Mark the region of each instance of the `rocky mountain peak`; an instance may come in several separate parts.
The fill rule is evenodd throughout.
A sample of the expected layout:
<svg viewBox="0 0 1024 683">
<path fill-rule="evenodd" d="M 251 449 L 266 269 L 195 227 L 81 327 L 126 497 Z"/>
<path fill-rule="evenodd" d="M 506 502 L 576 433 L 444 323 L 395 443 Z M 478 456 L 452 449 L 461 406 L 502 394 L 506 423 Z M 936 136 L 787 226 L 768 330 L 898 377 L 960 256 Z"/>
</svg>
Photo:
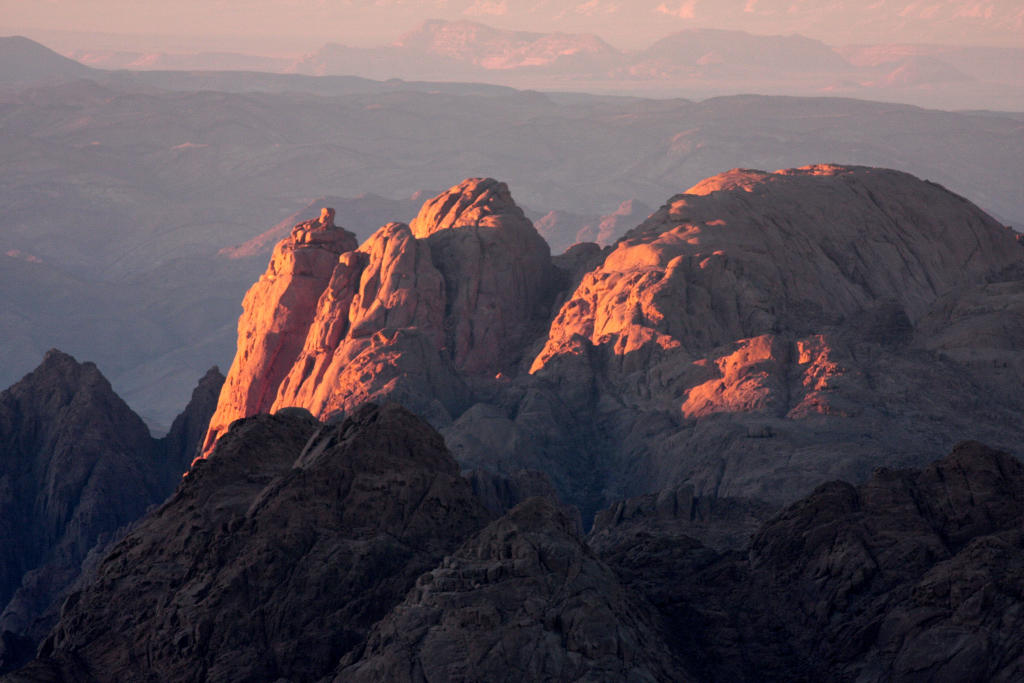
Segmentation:
<svg viewBox="0 0 1024 683">
<path fill-rule="evenodd" d="M 0 395 L 0 539 L 0 667 L 0 672 L 15 664 L 26 654 L 8 645 L 20 642 L 34 646 L 56 618 L 56 611 L 90 549 L 142 515 L 148 506 L 160 501 L 180 482 L 213 410 L 221 377 L 212 369 L 197 388 L 192 401 L 165 439 L 152 439 L 143 421 L 119 397 L 94 363 L 78 361 L 66 353 L 51 348 L 38 368 Z"/>
<path fill-rule="evenodd" d="M 353 408 L 364 401 L 397 400 L 442 425 L 463 408 L 465 388 L 458 373 L 493 376 L 517 366 L 528 340 L 548 321 L 555 272 L 547 245 L 515 203 L 506 184 L 490 178 L 470 178 L 426 202 L 411 224 L 388 222 L 357 248 L 348 231 L 326 227 L 330 216 L 298 224 L 276 248 L 267 271 L 246 295 L 239 325 L 239 350 L 228 376 L 203 451 L 208 454 L 220 433 L 236 418 L 291 406 L 302 406 L 321 418 Z"/>
<path fill-rule="evenodd" d="M 507 185 L 492 178 L 469 178 L 454 186 L 447 191 L 427 201 L 409 226 L 417 238 L 425 238 L 438 231 L 449 229 L 474 226 L 485 227 L 504 227 L 511 221 L 514 226 L 526 222 L 523 212 L 515 203 Z"/>
<path fill-rule="evenodd" d="M 695 499 L 758 498 L 782 505 L 827 478 L 863 479 L 884 451 L 886 463 L 915 464 L 969 434 L 1004 448 L 1021 432 L 1020 361 L 1023 251 L 1013 233 L 962 198 L 935 184 L 887 169 L 822 164 L 772 172 L 735 168 L 672 197 L 611 247 L 582 246 L 555 260 L 503 184 L 493 179 L 468 179 L 427 202 L 412 224 L 388 223 L 358 249 L 339 254 L 286 239 L 275 252 L 324 253 L 316 278 L 279 277 L 275 260 L 247 296 L 238 353 L 219 402 L 208 445 L 238 417 L 300 405 L 322 420 L 368 401 L 396 400 L 440 428 L 462 466 L 508 473 L 524 469 L 545 471 L 558 492 L 580 507 L 584 524 L 613 498 L 639 496 L 667 487 L 691 486 Z"/>
<path fill-rule="evenodd" d="M 340 253 L 354 249 L 357 243 L 354 234 L 342 228 L 335 226 L 335 209 L 327 207 L 323 207 L 318 218 L 299 223 L 291 231 L 290 238 L 296 244 L 315 244 L 320 245 L 324 248 Z"/>
<path fill-rule="evenodd" d="M 681 347 L 694 353 L 732 340 L 753 338 L 781 328 L 812 332 L 893 299 L 912 322 L 920 318 L 937 297 L 968 282 L 976 282 L 1022 258 L 1009 233 L 980 210 L 942 187 L 897 171 L 854 166 L 819 165 L 773 172 L 737 169 L 712 177 L 675 197 L 621 239 L 599 268 L 586 276 L 551 328 L 548 345 L 532 367 L 537 371 L 558 344 L 583 337 L 598 345 L 615 344 L 619 356 L 653 343 L 663 349 Z M 636 303 L 627 308 L 613 303 L 627 299 Z"/>
<path fill-rule="evenodd" d="M 719 191 L 740 190 L 749 191 L 755 186 L 763 182 L 769 174 L 763 171 L 752 169 L 736 168 L 704 179 L 687 190 L 684 194 L 691 195 L 707 195 Z"/>
<path fill-rule="evenodd" d="M 56 660 L 71 656 L 68 664 L 130 680 L 153 673 L 162 679 L 275 680 L 283 675 L 296 680 L 318 680 L 364 639 L 371 626 L 402 600 L 419 575 L 431 569 L 492 519 L 459 471 L 439 435 L 406 410 L 394 405 L 364 405 L 339 424 L 323 425 L 303 411 L 285 411 L 238 421 L 218 444 L 214 457 L 199 463 L 166 504 L 142 521 L 111 553 L 98 570 L 98 580 L 67 601 L 61 623 L 41 649 Z M 118 616 L 129 613 L 147 616 L 128 623 Z M 107 587 L 122 585 L 112 596 Z"/>
</svg>

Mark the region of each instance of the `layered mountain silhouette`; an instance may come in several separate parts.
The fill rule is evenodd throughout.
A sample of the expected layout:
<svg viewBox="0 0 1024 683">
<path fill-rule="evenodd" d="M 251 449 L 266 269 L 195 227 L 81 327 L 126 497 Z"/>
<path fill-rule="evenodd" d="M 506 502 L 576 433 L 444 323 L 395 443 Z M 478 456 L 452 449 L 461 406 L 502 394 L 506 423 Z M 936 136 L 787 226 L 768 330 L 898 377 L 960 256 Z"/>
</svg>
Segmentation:
<svg viewBox="0 0 1024 683">
<path fill-rule="evenodd" d="M 0 87 L 4 87 L 60 83 L 88 77 L 95 74 L 94 70 L 72 59 L 65 57 L 34 41 L 22 36 L 0 36 Z"/>
<path fill-rule="evenodd" d="M 151 506 L 162 501 L 179 483 L 209 422 L 223 378 L 214 368 L 197 385 L 191 401 L 165 438 L 153 439 L 143 422 L 115 393 L 93 363 L 82 363 L 56 350 L 49 351 L 40 367 L 0 395 L 0 535 L 4 540 L 0 548 L 0 670 L 6 670 L 31 656 L 38 641 L 54 623 L 59 605 L 79 575 L 89 552 L 107 545 Z"/>
<path fill-rule="evenodd" d="M 1019 109 L 1022 85 L 1013 68 L 1021 60 L 1021 49 L 922 45 L 833 46 L 798 34 L 760 35 L 737 30 L 694 28 L 670 34 L 637 51 L 621 51 L 593 34 L 541 33 L 500 29 L 473 21 L 429 20 L 389 45 L 366 49 L 328 43 L 288 67 L 299 74 L 346 74 L 385 79 L 394 77 L 428 80 L 479 80 L 526 88 L 581 90 L 627 94 L 679 94 L 689 97 L 752 91 L 775 94 L 830 94 L 886 99 L 948 107 L 956 100 L 962 108 L 971 100 L 1002 101 L 1000 109 Z"/>
<path fill-rule="evenodd" d="M 437 432 L 399 406 L 367 404 L 330 426 L 297 409 L 240 419 L 220 440 L 212 456 L 197 464 L 169 501 L 137 525 L 104 559 L 93 582 L 70 596 L 36 660 L 4 681 L 235 680 L 423 681 L 428 680 L 570 680 L 735 681 L 852 679 L 863 680 L 1014 680 L 1023 670 L 1020 577 L 1024 512 L 1024 467 L 1017 459 L 974 442 L 960 444 L 945 458 L 920 470 L 878 470 L 863 486 L 829 482 L 767 520 L 739 551 L 717 549 L 700 542 L 700 520 L 724 524 L 752 513 L 750 505 L 722 503 L 714 513 L 691 495 L 626 501 L 602 514 L 589 537 L 582 536 L 572 516 L 551 499 L 529 498 L 503 514 L 489 512 L 476 496 Z"/>
<path fill-rule="evenodd" d="M 423 188 L 436 192 L 469 175 L 494 175 L 506 182 L 556 254 L 582 239 L 613 243 L 671 195 L 716 172 L 733 167 L 788 168 L 823 158 L 906 170 L 966 196 L 1007 225 L 1024 226 L 1023 138 L 1014 115 L 944 112 L 902 105 L 829 98 L 735 96 L 704 100 L 644 100 L 530 92 L 485 85 L 369 81 L 351 77 L 309 77 L 274 73 L 94 72 L 89 81 L 0 92 L 5 130 L 0 149 L 7 171 L 0 180 L 0 289 L 8 293 L 8 315 L 0 316 L 0 386 L 9 386 L 34 367 L 52 345 L 98 364 L 120 394 L 156 432 L 166 430 L 188 397 L 196 377 L 214 362 L 226 368 L 234 353 L 239 301 L 264 268 L 274 242 L 325 205 L 337 208 L 338 222 L 364 239 L 386 221 L 410 221 L 422 204 L 405 201 Z M 256 257 L 231 259 L 244 244 L 294 215 Z M 648 208 L 605 221 L 631 197 Z M 303 214 L 313 200 L 323 197 L 330 200 Z M 390 199 L 378 204 L 369 193 Z"/>
<path fill-rule="evenodd" d="M 825 478 L 860 480 L 878 465 L 920 464 L 968 434 L 1012 451 L 1020 441 L 1024 248 L 1014 233 L 944 188 L 899 172 L 872 168 L 819 165 L 770 173 L 738 169 L 708 179 L 669 201 L 610 248 L 583 244 L 554 259 L 505 186 L 492 179 L 469 179 L 426 203 L 411 224 L 388 223 L 357 248 L 353 234 L 334 225 L 332 212 L 299 225 L 276 248 L 267 271 L 247 294 L 239 327 L 239 347 L 204 444 L 207 454 L 234 419 L 298 405 L 323 420 L 347 413 L 366 401 L 397 400 L 436 425 L 462 466 L 499 472 L 545 471 L 564 498 L 581 509 L 585 520 L 616 499 L 689 484 L 697 496 L 757 498 L 783 504 L 805 494 Z"/>
</svg>

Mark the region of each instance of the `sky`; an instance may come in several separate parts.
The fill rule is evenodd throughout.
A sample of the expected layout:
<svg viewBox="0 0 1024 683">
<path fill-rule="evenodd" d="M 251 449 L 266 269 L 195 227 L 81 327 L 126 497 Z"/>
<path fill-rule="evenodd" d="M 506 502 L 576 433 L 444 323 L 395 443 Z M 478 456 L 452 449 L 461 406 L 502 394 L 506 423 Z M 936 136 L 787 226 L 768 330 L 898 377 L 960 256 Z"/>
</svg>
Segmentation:
<svg viewBox="0 0 1024 683">
<path fill-rule="evenodd" d="M 0 0 L 0 35 L 23 34 L 58 48 L 149 49 L 171 51 L 219 50 L 260 54 L 304 54 L 330 41 L 361 46 L 389 44 L 426 19 L 468 19 L 507 29 L 595 33 L 620 49 L 637 49 L 676 31 L 692 28 L 736 29 L 761 34 L 802 34 L 832 44 L 909 42 L 1024 47 L 1024 0 L 173 0 Z"/>
</svg>

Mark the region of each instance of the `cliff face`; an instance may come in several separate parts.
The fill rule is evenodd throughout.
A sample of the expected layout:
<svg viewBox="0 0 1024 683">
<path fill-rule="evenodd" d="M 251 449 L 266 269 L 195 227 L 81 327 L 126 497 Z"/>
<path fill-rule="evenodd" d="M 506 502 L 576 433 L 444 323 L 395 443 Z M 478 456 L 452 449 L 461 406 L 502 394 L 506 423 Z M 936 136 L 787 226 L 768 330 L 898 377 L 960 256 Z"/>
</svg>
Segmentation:
<svg viewBox="0 0 1024 683">
<path fill-rule="evenodd" d="M 0 539 L 0 631 L 5 639 L 0 651 L 0 668 L 7 668 L 30 651 L 56 620 L 56 607 L 78 575 L 88 551 L 143 515 L 147 507 L 164 499 L 178 483 L 203 434 L 195 426 L 208 420 L 222 378 L 213 369 L 198 386 L 192 402 L 167 439 L 152 440 L 144 423 L 117 395 L 93 363 L 82 363 L 56 350 L 49 351 L 40 367 L 0 395 Z"/>
<path fill-rule="evenodd" d="M 863 478 L 876 464 L 921 462 L 926 450 L 946 448 L 964 435 L 977 435 L 1011 449 L 1019 436 L 1020 393 L 1021 327 L 1015 323 L 1024 254 L 1011 233 L 958 196 L 902 173 L 879 169 L 816 166 L 773 173 L 736 170 L 706 180 L 672 200 L 622 239 L 600 265 L 589 272 L 556 314 L 544 346 L 530 367 L 534 377 L 561 386 L 592 384 L 590 422 L 604 427 L 612 447 L 605 464 L 616 483 L 652 474 L 639 489 L 656 490 L 667 479 L 690 482 L 701 495 L 762 497 L 781 502 L 829 477 Z"/>
<path fill-rule="evenodd" d="M 959 287 L 984 281 L 985 276 L 1021 260 L 1020 249 L 1013 249 L 1012 235 L 966 201 L 934 185 L 891 170 L 816 166 L 774 173 L 736 170 L 708 179 L 677 196 L 624 237 L 599 268 L 588 274 L 555 319 L 545 348 L 532 365 L 535 373 L 579 335 L 595 346 L 608 346 L 620 357 L 653 345 L 664 349 L 681 348 L 695 355 L 738 340 L 781 330 L 803 337 L 886 303 L 903 312 L 912 326 L 929 310 L 937 297 Z"/>
<path fill-rule="evenodd" d="M 356 248 L 353 234 L 334 226 L 333 211 L 325 209 L 319 219 L 302 223 L 293 228 L 291 235 L 276 246 L 266 272 L 246 294 L 239 324 L 239 343 L 238 352 L 228 374 L 206 441 L 215 440 L 231 420 L 239 416 L 268 411 L 273 402 L 277 386 L 293 365 L 315 316 L 318 298 L 330 280 L 339 255 Z"/>
<path fill-rule="evenodd" d="M 239 349 L 204 446 L 208 454 L 217 437 L 236 418 L 282 407 L 303 406 L 320 417 L 348 410 L 363 402 L 389 397 L 442 424 L 464 410 L 467 394 L 463 379 L 503 371 L 519 362 L 524 347 L 547 320 L 554 274 L 547 246 L 513 201 L 506 185 L 490 179 L 470 179 L 427 202 L 411 224 L 391 223 L 382 227 L 358 249 L 348 233 L 338 228 L 319 229 L 311 234 L 331 236 L 310 242 L 303 224 L 277 246 L 266 275 L 248 292 L 239 324 Z"/>
<path fill-rule="evenodd" d="M 1024 333 L 1018 321 L 1024 272 L 1024 250 L 1012 233 L 966 201 L 939 186 L 885 169 L 820 165 L 771 173 L 737 169 L 706 180 L 669 201 L 610 249 L 582 245 L 555 259 L 498 181 L 470 179 L 429 201 L 409 226 L 389 223 L 359 248 L 325 256 L 301 303 L 291 299 L 301 291 L 275 260 L 247 297 L 237 356 L 206 440 L 206 453 L 232 420 L 264 410 L 301 405 L 320 418 L 350 410 L 364 400 L 395 399 L 433 422 L 463 466 L 501 471 L 543 470 L 566 499 L 580 506 L 586 517 L 616 498 L 689 485 L 697 497 L 751 497 L 787 502 L 833 476 L 861 480 L 877 465 L 919 463 L 968 434 L 1012 450 L 1024 435 L 1021 423 Z M 295 252 L 302 242 L 295 235 L 279 245 L 278 254 Z M 302 325 L 290 325 L 299 306 Z"/>
</svg>

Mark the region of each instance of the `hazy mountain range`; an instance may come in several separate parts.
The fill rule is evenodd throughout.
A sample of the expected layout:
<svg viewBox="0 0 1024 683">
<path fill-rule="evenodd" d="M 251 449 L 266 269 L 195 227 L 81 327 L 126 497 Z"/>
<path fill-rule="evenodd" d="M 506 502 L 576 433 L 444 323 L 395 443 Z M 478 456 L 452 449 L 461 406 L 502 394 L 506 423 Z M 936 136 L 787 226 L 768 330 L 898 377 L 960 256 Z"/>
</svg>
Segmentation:
<svg viewBox="0 0 1024 683">
<path fill-rule="evenodd" d="M 90 66 L 109 69 L 154 70 L 239 70 L 322 75 L 353 75 L 377 79 L 452 80 L 481 81 L 526 88 L 654 96 L 704 97 L 741 92 L 796 95 L 835 95 L 895 101 L 942 108 L 1024 109 L 1024 48 L 948 47 L 933 45 L 873 45 L 833 46 L 799 35 L 757 35 L 735 30 L 689 29 L 669 35 L 640 50 L 622 51 L 593 34 L 549 33 L 503 30 L 473 21 L 430 20 L 390 44 L 367 48 L 328 43 L 295 60 L 219 52 L 183 54 L 75 50 L 68 55 Z"/>
<path fill-rule="evenodd" d="M 53 345 L 101 364 L 118 390 L 152 423 L 165 429 L 206 367 L 230 360 L 239 302 L 246 287 L 263 269 L 273 238 L 241 252 L 233 250 L 281 223 L 286 231 L 299 211 L 318 212 L 317 198 L 329 197 L 338 210 L 337 222 L 365 237 L 384 221 L 409 219 L 416 192 L 440 189 L 467 175 L 503 177 L 556 251 L 590 235 L 608 243 L 632 226 L 615 218 L 618 234 L 599 228 L 627 200 L 652 208 L 670 194 L 720 170 L 735 167 L 777 169 L 825 160 L 900 168 L 935 181 L 973 200 L 1008 224 L 1024 225 L 1024 138 L 1019 117 L 993 113 L 962 114 L 846 99 L 737 96 L 699 102 L 536 93 L 491 85 L 426 83 L 242 72 L 91 72 L 29 41 L 4 38 L 0 80 L 11 85 L 0 95 L 0 148 L 5 162 L 0 180 L 0 249 L 4 292 L 17 292 L 0 313 L 5 343 L 0 351 L 0 384 L 18 379 Z"/>
</svg>

